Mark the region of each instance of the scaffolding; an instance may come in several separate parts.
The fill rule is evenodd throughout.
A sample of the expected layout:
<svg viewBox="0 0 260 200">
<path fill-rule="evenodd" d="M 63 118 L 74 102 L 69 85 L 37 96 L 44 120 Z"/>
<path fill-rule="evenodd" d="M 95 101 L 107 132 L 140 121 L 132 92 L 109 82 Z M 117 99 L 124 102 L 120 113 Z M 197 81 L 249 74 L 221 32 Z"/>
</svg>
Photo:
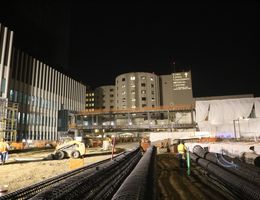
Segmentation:
<svg viewBox="0 0 260 200">
<path fill-rule="evenodd" d="M 15 141 L 17 137 L 17 126 L 18 108 L 18 103 L 8 102 L 8 99 L 2 98 L 0 98 L 0 137 L 4 138 L 9 141 Z"/>
</svg>

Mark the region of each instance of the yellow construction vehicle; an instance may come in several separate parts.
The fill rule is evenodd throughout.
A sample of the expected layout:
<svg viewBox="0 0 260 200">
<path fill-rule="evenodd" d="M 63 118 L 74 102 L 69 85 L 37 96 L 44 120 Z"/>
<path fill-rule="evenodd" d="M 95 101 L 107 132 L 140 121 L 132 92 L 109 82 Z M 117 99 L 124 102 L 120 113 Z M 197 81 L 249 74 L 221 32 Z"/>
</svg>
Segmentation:
<svg viewBox="0 0 260 200">
<path fill-rule="evenodd" d="M 72 139 L 73 138 L 67 138 L 67 139 L 63 141 L 59 144 L 57 145 L 55 150 L 53 154 L 53 158 L 56 159 L 60 160 L 66 157 L 75 158 L 79 158 L 84 155 L 86 150 L 85 149 L 86 147 L 84 142 L 77 141 Z"/>
</svg>

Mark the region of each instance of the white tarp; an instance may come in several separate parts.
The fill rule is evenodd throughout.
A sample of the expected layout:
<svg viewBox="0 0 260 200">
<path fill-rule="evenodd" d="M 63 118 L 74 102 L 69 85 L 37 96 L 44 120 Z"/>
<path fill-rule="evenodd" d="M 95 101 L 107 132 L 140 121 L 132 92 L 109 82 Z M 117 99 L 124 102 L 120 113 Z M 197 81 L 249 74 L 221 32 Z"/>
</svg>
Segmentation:
<svg viewBox="0 0 260 200">
<path fill-rule="evenodd" d="M 211 101 L 210 102 L 210 107 L 209 116 L 209 120 L 211 124 L 220 124 L 224 122 L 223 107 L 223 102 L 220 100 L 213 100 Z"/>
<path fill-rule="evenodd" d="M 260 97 L 258 98 L 254 98 L 255 106 L 255 111 L 256 117 L 258 117 L 259 119 L 260 115 Z"/>
<path fill-rule="evenodd" d="M 209 101 L 196 101 L 196 121 L 198 122 L 205 121 L 206 117 L 207 117 L 209 108 Z"/>
<path fill-rule="evenodd" d="M 151 142 L 154 142 L 166 139 L 171 139 L 171 140 L 184 138 L 195 137 L 195 131 L 193 132 L 151 132 L 150 134 L 150 138 L 149 138 Z"/>
<path fill-rule="evenodd" d="M 243 98 L 239 99 L 235 99 L 219 100 L 214 100 L 210 101 L 209 121 L 213 124 L 220 124 L 230 122 L 237 119 L 248 118 L 252 110 L 254 102 L 254 98 Z"/>
<path fill-rule="evenodd" d="M 255 138 L 260 136 L 260 125 L 259 121 L 260 113 L 260 98 L 241 98 L 237 99 L 228 99 L 216 100 L 200 101 L 196 101 L 196 120 L 198 124 L 200 131 L 209 131 L 213 135 L 214 133 L 216 137 L 225 137 L 229 138 L 238 137 L 236 138 L 245 137 L 255 137 Z M 254 104 L 255 106 L 255 113 L 257 118 L 248 118 L 252 110 Z M 207 116 L 208 113 L 208 121 L 205 120 Z"/>
</svg>

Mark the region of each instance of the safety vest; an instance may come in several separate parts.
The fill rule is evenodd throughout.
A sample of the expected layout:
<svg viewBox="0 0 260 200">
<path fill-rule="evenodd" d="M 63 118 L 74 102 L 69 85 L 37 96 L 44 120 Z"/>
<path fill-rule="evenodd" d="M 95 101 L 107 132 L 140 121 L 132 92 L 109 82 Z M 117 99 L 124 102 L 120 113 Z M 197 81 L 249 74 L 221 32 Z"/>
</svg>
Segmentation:
<svg viewBox="0 0 260 200">
<path fill-rule="evenodd" d="M 6 152 L 8 150 L 8 146 L 6 142 L 0 142 L 0 152 Z"/>
<path fill-rule="evenodd" d="M 178 153 L 183 154 L 185 153 L 186 148 L 184 144 L 179 144 L 177 148 L 178 149 Z"/>
</svg>

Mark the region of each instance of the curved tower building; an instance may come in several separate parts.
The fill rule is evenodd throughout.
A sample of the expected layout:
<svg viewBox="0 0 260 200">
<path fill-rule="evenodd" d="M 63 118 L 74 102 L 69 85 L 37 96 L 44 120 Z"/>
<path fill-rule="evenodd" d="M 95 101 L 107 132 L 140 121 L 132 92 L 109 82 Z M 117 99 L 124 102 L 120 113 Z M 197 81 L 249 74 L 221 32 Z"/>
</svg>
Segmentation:
<svg viewBox="0 0 260 200">
<path fill-rule="evenodd" d="M 116 103 L 116 109 L 132 109 L 148 107 L 150 108 L 155 107 L 160 105 L 159 79 L 160 78 L 156 75 L 152 73 L 140 72 L 131 72 L 133 73 L 128 73 L 122 74 L 116 77 L 116 100 L 115 105 Z"/>
</svg>

